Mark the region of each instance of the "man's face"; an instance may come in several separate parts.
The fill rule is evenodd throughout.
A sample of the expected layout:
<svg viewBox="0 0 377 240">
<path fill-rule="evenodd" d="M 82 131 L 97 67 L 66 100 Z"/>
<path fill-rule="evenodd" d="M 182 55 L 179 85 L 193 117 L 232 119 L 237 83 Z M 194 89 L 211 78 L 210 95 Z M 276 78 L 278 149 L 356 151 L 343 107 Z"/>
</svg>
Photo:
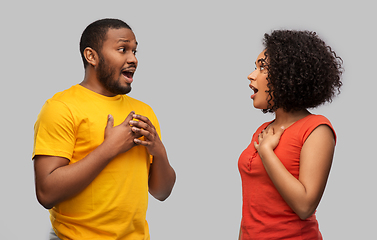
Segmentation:
<svg viewBox="0 0 377 240">
<path fill-rule="evenodd" d="M 100 82 L 108 93 L 108 96 L 122 94 L 128 94 L 131 90 L 131 84 L 133 81 L 133 75 L 136 70 L 138 62 L 135 53 L 136 55 L 137 42 L 134 34 L 130 29 L 122 28 L 120 29 L 109 29 L 106 36 L 106 39 L 103 44 L 102 49 L 98 52 L 99 58 L 99 62 L 97 66 L 97 77 Z"/>
</svg>

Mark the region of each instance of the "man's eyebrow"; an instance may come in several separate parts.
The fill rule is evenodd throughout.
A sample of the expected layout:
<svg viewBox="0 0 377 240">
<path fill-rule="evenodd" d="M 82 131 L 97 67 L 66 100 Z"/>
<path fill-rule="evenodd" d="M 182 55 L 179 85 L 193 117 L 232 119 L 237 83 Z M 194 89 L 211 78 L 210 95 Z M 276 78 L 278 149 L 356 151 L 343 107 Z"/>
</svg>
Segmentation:
<svg viewBox="0 0 377 240">
<path fill-rule="evenodd" d="M 130 40 L 124 39 L 120 39 L 119 38 L 118 43 L 121 42 L 130 43 Z M 136 40 L 136 45 L 138 45 L 138 43 Z"/>
</svg>

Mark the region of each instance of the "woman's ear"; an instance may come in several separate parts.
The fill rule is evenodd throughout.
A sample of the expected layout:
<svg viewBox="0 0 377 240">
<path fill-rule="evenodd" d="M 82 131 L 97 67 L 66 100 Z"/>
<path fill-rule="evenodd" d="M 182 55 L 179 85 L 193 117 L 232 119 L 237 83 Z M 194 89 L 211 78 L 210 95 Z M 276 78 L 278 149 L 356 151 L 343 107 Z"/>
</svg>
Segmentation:
<svg viewBox="0 0 377 240">
<path fill-rule="evenodd" d="M 96 51 L 93 49 L 89 47 L 87 47 L 86 49 L 85 47 L 83 54 L 87 62 L 94 67 L 96 67 L 97 66 L 99 61 L 99 57 Z"/>
</svg>

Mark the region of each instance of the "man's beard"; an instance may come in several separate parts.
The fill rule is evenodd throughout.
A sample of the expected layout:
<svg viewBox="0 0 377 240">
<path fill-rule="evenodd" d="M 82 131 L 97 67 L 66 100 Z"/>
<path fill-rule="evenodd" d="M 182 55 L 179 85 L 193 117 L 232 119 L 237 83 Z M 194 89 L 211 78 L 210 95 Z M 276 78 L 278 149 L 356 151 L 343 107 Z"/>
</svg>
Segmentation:
<svg viewBox="0 0 377 240">
<path fill-rule="evenodd" d="M 126 86 L 121 86 L 119 82 L 119 78 L 121 74 L 120 73 L 117 80 L 115 76 L 116 74 L 116 70 L 105 63 L 103 56 L 99 53 L 99 60 L 97 72 L 97 77 L 100 82 L 106 90 L 112 93 L 117 95 L 122 94 L 126 94 L 130 92 L 131 90 L 131 85 L 129 84 Z"/>
</svg>

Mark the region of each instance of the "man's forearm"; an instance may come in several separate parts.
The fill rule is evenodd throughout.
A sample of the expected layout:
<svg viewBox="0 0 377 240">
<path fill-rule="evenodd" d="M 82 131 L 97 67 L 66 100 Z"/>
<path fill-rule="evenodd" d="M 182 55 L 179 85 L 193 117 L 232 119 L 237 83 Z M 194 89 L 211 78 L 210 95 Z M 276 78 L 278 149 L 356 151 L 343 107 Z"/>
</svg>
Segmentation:
<svg viewBox="0 0 377 240">
<path fill-rule="evenodd" d="M 172 190 L 175 183 L 176 177 L 175 171 L 170 165 L 165 150 L 162 154 L 155 156 L 152 164 L 150 170 L 149 187 L 149 191 L 157 200 L 163 201 L 169 196 Z"/>
</svg>

